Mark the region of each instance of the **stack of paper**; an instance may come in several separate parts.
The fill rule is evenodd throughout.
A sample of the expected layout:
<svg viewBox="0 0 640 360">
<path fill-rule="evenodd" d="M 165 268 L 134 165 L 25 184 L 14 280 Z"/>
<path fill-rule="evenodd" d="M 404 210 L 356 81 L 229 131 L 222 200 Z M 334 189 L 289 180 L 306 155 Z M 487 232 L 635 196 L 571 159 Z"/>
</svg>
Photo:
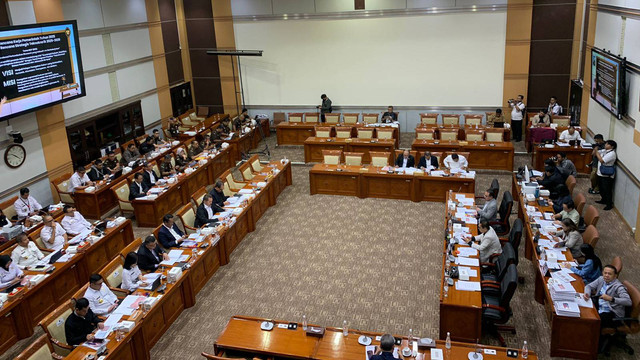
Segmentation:
<svg viewBox="0 0 640 360">
<path fill-rule="evenodd" d="M 460 265 L 469 266 L 474 266 L 476 267 L 480 265 L 479 263 L 479 259 L 475 258 L 462 257 L 462 256 L 456 258 L 456 264 Z"/>
<path fill-rule="evenodd" d="M 476 256 L 478 255 L 478 250 L 470 247 L 461 247 L 457 249 L 459 252 L 459 256 L 465 257 Z"/>
<path fill-rule="evenodd" d="M 481 287 L 479 282 L 471 281 L 465 281 L 460 280 L 456 281 L 455 286 L 456 290 L 465 291 L 481 291 Z"/>
<path fill-rule="evenodd" d="M 570 270 L 562 267 L 560 271 L 556 271 L 551 273 L 551 277 L 556 280 L 562 283 L 569 283 L 576 280 L 572 275 L 571 277 L 572 271 Z"/>
<path fill-rule="evenodd" d="M 580 317 L 580 311 L 579 307 L 577 303 L 572 301 L 554 301 L 554 305 L 557 315 L 561 316 L 574 317 Z"/>
<path fill-rule="evenodd" d="M 564 301 L 574 301 L 576 294 L 576 292 L 570 282 L 552 281 L 554 282 L 549 284 L 549 291 L 553 301 L 555 302 Z"/>
</svg>

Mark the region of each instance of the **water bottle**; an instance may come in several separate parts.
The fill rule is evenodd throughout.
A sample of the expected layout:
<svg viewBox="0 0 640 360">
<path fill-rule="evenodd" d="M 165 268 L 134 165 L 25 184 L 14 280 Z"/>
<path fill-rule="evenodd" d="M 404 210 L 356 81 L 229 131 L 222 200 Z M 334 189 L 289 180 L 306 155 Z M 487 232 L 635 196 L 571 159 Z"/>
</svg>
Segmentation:
<svg viewBox="0 0 640 360">
<path fill-rule="evenodd" d="M 345 319 L 343 322 L 343 328 L 342 333 L 343 331 L 343 336 L 347 337 L 349 333 L 348 328 L 347 322 Z"/>
<path fill-rule="evenodd" d="M 541 260 L 546 261 L 546 250 L 542 250 L 541 255 L 540 253 L 541 259 Z"/>
<path fill-rule="evenodd" d="M 450 332 L 447 332 L 447 335 L 445 344 L 445 348 L 447 349 L 451 349 L 451 343 Z"/>
<path fill-rule="evenodd" d="M 523 359 L 527 359 L 528 357 L 528 348 L 527 341 L 524 341 L 521 353 Z"/>
<path fill-rule="evenodd" d="M 408 345 L 407 345 L 411 350 L 412 346 L 413 338 L 413 333 L 412 329 L 409 329 L 408 340 Z"/>
<path fill-rule="evenodd" d="M 302 327 L 305 332 L 307 329 L 308 323 L 307 325 L 307 320 L 306 315 L 303 315 L 302 320 Z"/>
</svg>

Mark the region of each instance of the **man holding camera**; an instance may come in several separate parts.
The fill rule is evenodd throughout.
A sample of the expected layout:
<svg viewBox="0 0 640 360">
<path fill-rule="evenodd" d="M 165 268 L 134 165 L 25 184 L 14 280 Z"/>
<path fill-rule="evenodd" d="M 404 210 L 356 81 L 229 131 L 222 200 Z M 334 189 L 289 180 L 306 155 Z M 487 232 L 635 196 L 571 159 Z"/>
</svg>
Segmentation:
<svg viewBox="0 0 640 360">
<path fill-rule="evenodd" d="M 513 136 L 516 142 L 520 142 L 522 139 L 522 121 L 523 123 L 525 104 L 523 103 L 524 95 L 518 95 L 516 100 L 510 98 L 508 101 L 509 106 L 512 108 L 511 115 L 511 124 Z"/>
</svg>

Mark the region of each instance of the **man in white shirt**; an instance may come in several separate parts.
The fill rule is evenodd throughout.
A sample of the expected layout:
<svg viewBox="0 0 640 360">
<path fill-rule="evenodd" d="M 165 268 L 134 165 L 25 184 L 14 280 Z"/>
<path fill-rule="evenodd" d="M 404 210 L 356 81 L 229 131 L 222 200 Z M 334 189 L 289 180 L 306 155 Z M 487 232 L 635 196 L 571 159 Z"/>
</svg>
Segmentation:
<svg viewBox="0 0 640 360">
<path fill-rule="evenodd" d="M 14 203 L 14 207 L 17 215 L 20 218 L 24 218 L 39 213 L 37 212 L 43 208 L 30 194 L 29 189 L 25 187 L 20 189 L 20 194 L 18 198 Z"/>
<path fill-rule="evenodd" d="M 74 236 L 80 234 L 83 230 L 90 229 L 93 227 L 74 207 L 66 204 L 63 208 L 64 216 L 61 222 L 62 226 L 68 235 Z"/>
<path fill-rule="evenodd" d="M 67 241 L 67 235 L 65 231 L 61 225 L 54 221 L 53 217 L 50 215 L 46 215 L 43 220 L 44 220 L 44 225 L 41 231 L 40 235 L 43 242 L 46 248 L 57 251 L 63 248 Z"/>
<path fill-rule="evenodd" d="M 568 143 L 569 141 L 582 140 L 582 139 L 579 132 L 575 130 L 574 126 L 570 126 L 569 129 L 563 131 L 560 136 L 557 142 L 561 142 Z"/>
<path fill-rule="evenodd" d="M 557 102 L 557 97 L 553 95 L 550 99 L 550 102 L 548 106 L 548 113 L 550 116 L 559 115 L 562 113 L 563 108 Z"/>
<path fill-rule="evenodd" d="M 466 242 L 473 248 L 479 250 L 481 263 L 488 263 L 492 254 L 499 254 L 503 251 L 498 237 L 494 230 L 487 221 L 481 221 L 478 225 L 478 229 L 481 234 L 471 238 Z"/>
<path fill-rule="evenodd" d="M 464 170 L 468 167 L 468 163 L 467 159 L 463 156 L 456 153 L 454 153 L 449 155 L 445 158 L 443 162 L 446 167 L 450 170 L 459 169 Z"/>
<path fill-rule="evenodd" d="M 17 245 L 12 252 L 11 256 L 13 263 L 21 269 L 25 269 L 27 267 L 35 264 L 45 256 L 38 248 L 35 243 L 31 242 L 25 232 L 18 234 L 16 239 Z"/>
<path fill-rule="evenodd" d="M 86 173 L 86 169 L 82 166 L 78 166 L 75 173 L 71 177 L 69 181 L 68 190 L 70 192 L 74 192 L 77 190 L 84 189 L 85 187 L 94 185 L 95 184 L 91 181 Z"/>
<path fill-rule="evenodd" d="M 107 315 L 117 308 L 118 304 L 118 298 L 104 283 L 102 277 L 97 274 L 91 274 L 89 281 L 89 286 L 83 296 L 89 301 L 90 307 L 96 315 Z"/>
<path fill-rule="evenodd" d="M 514 140 L 519 143 L 522 139 L 522 123 L 524 116 L 524 112 L 525 106 L 523 102 L 524 96 L 519 94 L 515 102 L 512 98 L 508 102 L 512 109 L 511 114 L 511 122 L 512 132 L 514 136 Z"/>
<path fill-rule="evenodd" d="M 596 157 L 598 162 L 597 165 L 597 174 L 600 192 L 602 199 L 595 202 L 605 205 L 604 210 L 611 210 L 613 207 L 613 192 L 615 173 L 615 167 L 613 174 L 609 175 L 603 172 L 602 166 L 609 166 L 607 167 L 615 166 L 617 158 L 616 150 L 617 148 L 617 143 L 613 140 L 607 140 L 604 145 L 604 149 L 599 150 L 595 147 L 592 154 Z"/>
</svg>

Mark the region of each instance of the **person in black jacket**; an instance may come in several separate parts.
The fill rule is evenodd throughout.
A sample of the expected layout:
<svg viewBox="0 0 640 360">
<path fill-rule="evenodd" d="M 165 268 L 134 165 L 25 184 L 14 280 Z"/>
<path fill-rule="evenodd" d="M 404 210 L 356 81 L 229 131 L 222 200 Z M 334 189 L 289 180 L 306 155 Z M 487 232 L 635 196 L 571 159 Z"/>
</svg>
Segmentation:
<svg viewBox="0 0 640 360">
<path fill-rule="evenodd" d="M 103 180 L 109 175 L 111 174 L 111 171 L 107 168 L 103 164 L 102 160 L 98 159 L 93 162 L 94 163 L 91 168 L 87 174 L 90 180 L 95 182 Z"/>
<path fill-rule="evenodd" d="M 86 341 L 92 341 L 94 338 L 93 331 L 97 328 L 102 329 L 105 325 L 92 311 L 89 306 L 89 302 L 85 297 L 75 300 L 74 311 L 68 316 L 65 322 L 65 334 L 68 345 L 76 346 Z"/>
<path fill-rule="evenodd" d="M 212 218 L 216 211 L 213 205 L 213 199 L 210 194 L 206 194 L 203 198 L 202 203 L 198 207 L 196 213 L 196 218 L 194 222 L 194 227 L 199 228 L 204 225 L 217 222 L 217 220 Z"/>
<path fill-rule="evenodd" d="M 398 156 L 395 162 L 396 167 L 410 168 L 415 166 L 415 160 L 413 156 L 411 155 L 409 150 L 404 150 L 403 153 Z"/>
<path fill-rule="evenodd" d="M 169 259 L 167 253 L 160 248 L 157 244 L 156 238 L 152 235 L 148 235 L 145 239 L 142 246 L 141 245 L 137 252 L 138 258 L 138 267 L 143 270 L 150 271 L 155 271 L 158 267 L 161 261 Z"/>
<path fill-rule="evenodd" d="M 162 245 L 166 249 L 173 247 L 179 247 L 186 237 L 182 231 L 177 226 L 174 221 L 174 216 L 171 214 L 166 214 L 163 218 L 163 226 L 161 226 L 158 232 L 158 240 Z"/>
<path fill-rule="evenodd" d="M 157 173 L 153 170 L 153 165 L 150 163 L 145 163 L 144 165 L 143 178 L 143 182 L 146 186 L 148 189 L 154 186 L 156 182 L 160 178 Z"/>
<path fill-rule="evenodd" d="M 418 166 L 418 168 L 422 169 L 426 169 L 428 164 L 434 169 L 439 169 L 438 158 L 434 156 L 432 156 L 430 151 L 425 151 L 424 155 L 420 158 Z"/>
<path fill-rule="evenodd" d="M 565 183 L 562 176 L 555 166 L 545 166 L 545 176 L 541 179 L 537 179 L 538 184 L 551 191 L 555 190 L 557 186 Z"/>
<path fill-rule="evenodd" d="M 152 136 L 150 136 L 145 139 L 145 141 L 140 145 L 139 150 L 141 155 L 144 155 L 151 152 L 155 150 L 154 140 Z"/>
<path fill-rule="evenodd" d="M 213 203 L 215 206 L 217 212 L 222 212 L 224 211 L 223 207 L 225 203 L 228 198 L 224 193 L 223 189 L 224 185 L 221 179 L 217 179 L 215 183 L 214 187 L 210 193 L 213 199 Z"/>
<path fill-rule="evenodd" d="M 149 189 L 146 185 L 143 180 L 143 173 L 136 173 L 134 176 L 134 181 L 130 184 L 129 199 L 130 201 L 136 198 L 145 197 Z"/>
</svg>

